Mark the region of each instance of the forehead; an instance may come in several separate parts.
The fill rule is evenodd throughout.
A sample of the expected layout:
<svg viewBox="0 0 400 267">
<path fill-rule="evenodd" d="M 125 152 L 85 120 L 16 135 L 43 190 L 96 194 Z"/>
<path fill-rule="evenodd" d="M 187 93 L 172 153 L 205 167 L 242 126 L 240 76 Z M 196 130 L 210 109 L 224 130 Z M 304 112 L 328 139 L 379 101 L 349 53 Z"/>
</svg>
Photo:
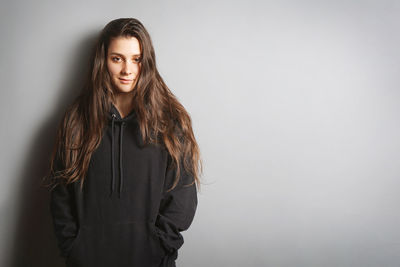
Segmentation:
<svg viewBox="0 0 400 267">
<path fill-rule="evenodd" d="M 111 40 L 108 49 L 108 54 L 114 53 L 126 56 L 140 55 L 141 51 L 140 44 L 137 38 L 133 37 L 119 37 Z"/>
</svg>

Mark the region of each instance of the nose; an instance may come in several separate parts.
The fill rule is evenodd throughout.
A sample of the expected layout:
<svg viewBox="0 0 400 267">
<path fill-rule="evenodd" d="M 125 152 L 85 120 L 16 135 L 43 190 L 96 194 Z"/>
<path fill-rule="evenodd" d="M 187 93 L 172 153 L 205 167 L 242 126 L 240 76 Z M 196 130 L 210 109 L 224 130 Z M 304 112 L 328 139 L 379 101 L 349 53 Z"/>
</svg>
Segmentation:
<svg viewBox="0 0 400 267">
<path fill-rule="evenodd" d="M 129 61 L 125 61 L 121 70 L 122 73 L 126 75 L 130 75 L 132 73 L 133 63 L 132 63 Z"/>
</svg>

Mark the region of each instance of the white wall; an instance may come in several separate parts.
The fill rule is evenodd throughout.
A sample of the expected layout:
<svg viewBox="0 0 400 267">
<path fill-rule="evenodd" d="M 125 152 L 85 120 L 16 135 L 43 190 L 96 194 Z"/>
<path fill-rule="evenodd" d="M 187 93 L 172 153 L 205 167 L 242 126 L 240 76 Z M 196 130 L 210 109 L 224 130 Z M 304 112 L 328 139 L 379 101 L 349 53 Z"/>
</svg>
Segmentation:
<svg viewBox="0 0 400 267">
<path fill-rule="evenodd" d="M 179 251 L 177 266 L 201 267 L 206 266 L 337 267 L 400 266 L 399 222 L 400 126 L 398 116 L 400 109 L 399 79 L 400 75 L 399 1 L 156 1 L 4 1 L 0 12 L 1 54 L 1 169 L 3 174 L 0 180 L 0 266 L 64 266 L 58 255 L 48 211 L 48 192 L 38 186 L 40 177 L 45 174 L 56 126 L 64 109 L 77 94 L 86 70 L 85 65 L 92 40 L 107 22 L 118 17 L 135 17 L 141 20 L 150 32 L 155 46 L 158 67 L 165 81 L 192 115 L 194 130 L 202 150 L 205 169 L 197 214 L 190 229 L 184 233 L 185 244 Z"/>
</svg>

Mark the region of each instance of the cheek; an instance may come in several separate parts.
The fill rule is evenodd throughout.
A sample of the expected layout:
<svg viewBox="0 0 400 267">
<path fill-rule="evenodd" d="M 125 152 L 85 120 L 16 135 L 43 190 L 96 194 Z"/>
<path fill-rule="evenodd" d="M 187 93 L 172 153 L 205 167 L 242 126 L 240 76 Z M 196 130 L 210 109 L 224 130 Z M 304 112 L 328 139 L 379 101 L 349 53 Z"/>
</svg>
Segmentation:
<svg viewBox="0 0 400 267">
<path fill-rule="evenodd" d="M 119 73 L 119 69 L 117 65 L 108 63 L 107 66 L 108 70 L 111 75 L 114 75 Z"/>
<path fill-rule="evenodd" d="M 141 64 L 139 64 L 136 69 L 136 75 L 139 76 L 141 71 Z"/>
</svg>

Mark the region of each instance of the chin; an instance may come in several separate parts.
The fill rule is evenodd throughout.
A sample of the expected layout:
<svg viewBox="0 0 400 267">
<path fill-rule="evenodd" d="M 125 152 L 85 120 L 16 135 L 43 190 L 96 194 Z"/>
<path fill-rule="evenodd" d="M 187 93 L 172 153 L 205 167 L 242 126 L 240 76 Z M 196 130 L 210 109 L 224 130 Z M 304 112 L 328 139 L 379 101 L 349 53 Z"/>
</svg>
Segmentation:
<svg viewBox="0 0 400 267">
<path fill-rule="evenodd" d="M 119 93 L 129 93 L 133 91 L 133 87 L 131 88 L 123 88 L 117 87 L 118 94 Z"/>
</svg>

